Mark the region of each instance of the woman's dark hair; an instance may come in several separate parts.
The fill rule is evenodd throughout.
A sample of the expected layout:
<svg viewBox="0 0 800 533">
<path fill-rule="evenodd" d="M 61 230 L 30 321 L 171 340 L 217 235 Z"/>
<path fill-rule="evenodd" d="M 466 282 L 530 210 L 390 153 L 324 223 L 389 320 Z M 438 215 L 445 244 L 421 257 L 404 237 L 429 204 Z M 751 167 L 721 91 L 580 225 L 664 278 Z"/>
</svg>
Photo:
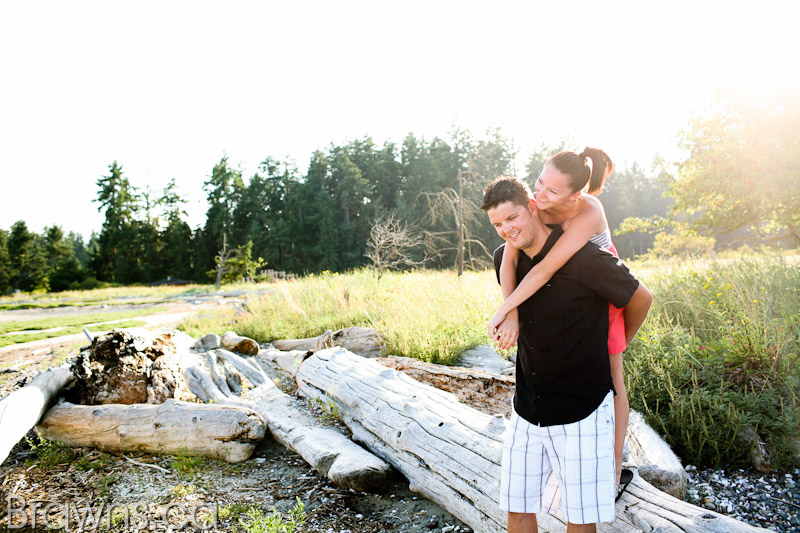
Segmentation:
<svg viewBox="0 0 800 533">
<path fill-rule="evenodd" d="M 613 163 L 608 155 L 602 150 L 595 148 L 587 147 L 581 154 L 571 151 L 563 151 L 556 154 L 547 161 L 546 165 L 552 164 L 562 173 L 568 176 L 570 188 L 574 192 L 580 191 L 589 183 L 588 193 L 596 195 L 600 193 L 606 179 L 613 171 Z"/>
</svg>

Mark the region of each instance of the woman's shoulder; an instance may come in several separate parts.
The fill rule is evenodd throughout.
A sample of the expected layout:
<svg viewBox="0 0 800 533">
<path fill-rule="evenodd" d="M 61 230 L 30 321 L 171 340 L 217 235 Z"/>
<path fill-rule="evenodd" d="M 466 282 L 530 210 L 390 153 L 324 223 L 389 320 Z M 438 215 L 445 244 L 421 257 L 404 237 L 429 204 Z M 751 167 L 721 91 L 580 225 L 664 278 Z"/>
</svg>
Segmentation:
<svg viewBox="0 0 800 533">
<path fill-rule="evenodd" d="M 579 215 L 588 219 L 597 227 L 596 233 L 599 233 L 608 229 L 608 224 L 604 208 L 602 202 L 595 196 L 583 193 L 581 196 L 582 203 Z"/>
</svg>

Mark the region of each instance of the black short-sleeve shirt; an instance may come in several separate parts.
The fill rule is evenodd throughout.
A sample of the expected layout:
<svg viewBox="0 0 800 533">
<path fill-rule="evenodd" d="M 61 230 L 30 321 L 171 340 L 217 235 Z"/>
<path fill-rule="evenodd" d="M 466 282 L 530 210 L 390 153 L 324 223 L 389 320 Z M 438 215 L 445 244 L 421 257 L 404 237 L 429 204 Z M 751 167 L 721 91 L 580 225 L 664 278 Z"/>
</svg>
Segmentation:
<svg viewBox="0 0 800 533">
<path fill-rule="evenodd" d="M 581 420 L 593 412 L 613 387 L 610 371 L 608 347 L 609 302 L 620 308 L 628 304 L 639 283 L 620 259 L 592 243 L 587 243 L 535 294 L 519 306 L 520 333 L 517 349 L 515 411 L 528 422 L 544 426 L 567 424 Z M 555 227 L 540 252 L 531 259 L 524 253 L 520 253 L 516 271 L 517 283 L 542 259 L 563 233 L 560 227 Z M 493 254 L 498 281 L 503 249 L 503 244 Z"/>
</svg>

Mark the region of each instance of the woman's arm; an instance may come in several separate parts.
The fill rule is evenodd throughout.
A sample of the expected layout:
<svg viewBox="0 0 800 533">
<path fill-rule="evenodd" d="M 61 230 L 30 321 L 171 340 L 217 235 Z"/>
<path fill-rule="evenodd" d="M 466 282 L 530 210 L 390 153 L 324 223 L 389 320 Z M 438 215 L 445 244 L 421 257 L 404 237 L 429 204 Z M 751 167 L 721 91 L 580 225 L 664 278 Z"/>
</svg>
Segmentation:
<svg viewBox="0 0 800 533">
<path fill-rule="evenodd" d="M 510 296 L 516 286 L 516 269 L 519 251 L 507 242 L 504 247 L 503 256 L 499 272 L 501 289 L 504 300 Z M 511 348 L 517 341 L 519 334 L 519 327 L 518 316 L 516 308 L 507 314 L 507 318 L 489 331 L 489 336 L 497 343 L 500 349 L 507 350 Z"/>
<path fill-rule="evenodd" d="M 599 201 L 590 201 L 584 203 L 578 214 L 570 220 L 566 230 L 542 261 L 533 268 L 506 299 L 488 324 L 488 328 L 491 333 L 505 318 L 507 314 L 529 298 L 537 291 L 579 250 L 586 244 L 593 235 L 606 226 L 605 217 L 602 206 Z"/>
</svg>

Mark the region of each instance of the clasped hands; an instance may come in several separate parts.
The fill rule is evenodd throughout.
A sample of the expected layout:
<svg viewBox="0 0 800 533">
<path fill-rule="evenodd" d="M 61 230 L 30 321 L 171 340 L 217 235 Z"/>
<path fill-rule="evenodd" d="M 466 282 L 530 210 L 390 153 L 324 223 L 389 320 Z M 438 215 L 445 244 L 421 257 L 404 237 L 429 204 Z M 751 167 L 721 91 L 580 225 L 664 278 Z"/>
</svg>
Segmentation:
<svg viewBox="0 0 800 533">
<path fill-rule="evenodd" d="M 502 350 L 508 350 L 515 346 L 519 336 L 519 323 L 517 309 L 515 309 L 506 314 L 499 310 L 495 314 L 489 322 L 487 326 L 487 332 L 492 341 L 496 343 L 498 348 Z"/>
</svg>

